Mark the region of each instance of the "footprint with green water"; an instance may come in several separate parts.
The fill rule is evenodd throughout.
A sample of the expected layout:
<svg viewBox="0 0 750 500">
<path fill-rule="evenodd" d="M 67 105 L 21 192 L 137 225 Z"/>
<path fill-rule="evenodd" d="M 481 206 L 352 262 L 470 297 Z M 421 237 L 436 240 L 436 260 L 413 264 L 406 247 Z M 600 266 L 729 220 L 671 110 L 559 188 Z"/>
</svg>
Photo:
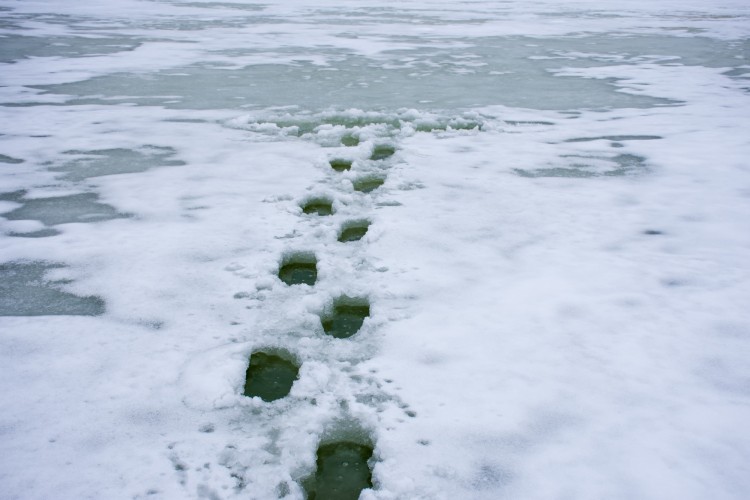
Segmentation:
<svg viewBox="0 0 750 500">
<path fill-rule="evenodd" d="M 243 395 L 250 397 L 258 397 L 267 402 L 278 400 L 288 395 L 294 382 L 298 377 L 299 367 L 291 361 L 276 355 L 260 352 L 252 353 L 246 373 L 246 380 Z"/>
<path fill-rule="evenodd" d="M 368 176 L 357 179 L 353 183 L 354 190 L 365 193 L 369 193 L 373 191 L 381 186 L 385 183 L 385 178 L 378 176 Z"/>
<path fill-rule="evenodd" d="M 353 147 L 359 145 L 360 141 L 359 137 L 353 134 L 345 134 L 341 139 L 341 144 L 344 146 L 349 147 Z"/>
<path fill-rule="evenodd" d="M 365 320 L 370 314 L 370 307 L 368 302 L 364 299 L 354 299 L 347 297 L 341 297 L 334 302 L 333 311 L 329 314 L 324 314 L 321 318 L 321 322 L 325 333 L 336 338 L 349 338 L 358 332 L 362 326 Z"/>
<path fill-rule="evenodd" d="M 353 162 L 350 160 L 336 159 L 328 161 L 332 169 L 338 172 L 342 172 L 350 170 Z"/>
<path fill-rule="evenodd" d="M 285 284 L 289 285 L 306 284 L 312 286 L 317 282 L 317 258 L 312 254 L 295 254 L 284 259 L 279 269 L 278 276 Z"/>
<path fill-rule="evenodd" d="M 353 221 L 343 225 L 340 234 L 339 232 L 338 242 L 351 242 L 360 240 L 368 231 L 370 223 L 369 221 Z"/>
<path fill-rule="evenodd" d="M 314 198 L 305 202 L 302 206 L 303 213 L 308 214 L 315 214 L 320 216 L 324 216 L 331 215 L 334 213 L 331 200 L 324 198 Z"/>
<path fill-rule="evenodd" d="M 392 146 L 385 144 L 375 146 L 372 153 L 370 157 L 371 160 L 382 160 L 390 157 L 395 154 L 396 149 Z"/>
<path fill-rule="evenodd" d="M 305 488 L 308 500 L 357 500 L 364 489 L 372 487 L 372 474 L 368 462 L 371 458 L 373 453 L 372 447 L 352 442 L 343 441 L 322 445 L 318 448 L 316 461 L 317 469 L 314 477 L 308 480 Z"/>
</svg>

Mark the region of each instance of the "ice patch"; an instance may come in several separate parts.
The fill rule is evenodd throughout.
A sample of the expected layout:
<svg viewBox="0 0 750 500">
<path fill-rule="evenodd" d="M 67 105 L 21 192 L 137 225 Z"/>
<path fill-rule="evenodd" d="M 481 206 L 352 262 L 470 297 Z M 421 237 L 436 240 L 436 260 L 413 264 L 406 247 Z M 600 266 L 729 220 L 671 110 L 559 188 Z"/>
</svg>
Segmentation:
<svg viewBox="0 0 750 500">
<path fill-rule="evenodd" d="M 67 279 L 51 279 L 47 276 L 51 270 L 62 269 L 62 265 L 42 262 L 10 262 L 0 264 L 0 316 L 36 316 L 59 315 L 78 315 L 97 316 L 105 313 L 105 303 L 101 298 L 92 296 L 83 297 L 64 291 L 64 286 L 71 281 Z"/>
<path fill-rule="evenodd" d="M 172 159 L 175 153 L 174 149 L 154 146 L 146 146 L 138 150 L 116 149 L 85 151 L 66 151 L 65 153 L 72 156 L 76 156 L 75 160 L 70 161 L 59 167 L 50 168 L 54 171 L 65 172 L 63 180 L 77 181 L 100 176 L 142 172 L 150 168 L 165 166 L 175 166 L 186 165 L 183 161 Z"/>
<path fill-rule="evenodd" d="M 64 196 L 43 198 L 25 198 L 20 193 L 17 199 L 23 206 L 1 215 L 7 220 L 37 220 L 48 226 L 72 223 L 87 223 L 129 217 L 129 215 L 118 212 L 113 206 L 98 202 L 99 196 L 94 193 L 82 193 Z"/>
</svg>

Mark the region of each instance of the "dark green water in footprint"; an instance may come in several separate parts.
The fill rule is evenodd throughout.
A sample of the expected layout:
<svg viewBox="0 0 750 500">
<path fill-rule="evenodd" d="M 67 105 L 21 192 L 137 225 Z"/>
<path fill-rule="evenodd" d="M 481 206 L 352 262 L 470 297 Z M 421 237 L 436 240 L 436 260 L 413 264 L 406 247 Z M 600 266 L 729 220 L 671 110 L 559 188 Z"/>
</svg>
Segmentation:
<svg viewBox="0 0 750 500">
<path fill-rule="evenodd" d="M 358 137 L 353 135 L 344 135 L 341 139 L 342 146 L 343 145 L 349 147 L 353 147 L 359 145 L 360 141 Z"/>
<path fill-rule="evenodd" d="M 317 268 L 315 262 L 289 262 L 289 263 L 282 265 L 278 275 L 281 280 L 288 285 L 305 284 L 312 286 L 314 285 L 317 279 Z"/>
<path fill-rule="evenodd" d="M 367 232 L 369 227 L 369 223 L 363 223 L 349 226 L 344 228 L 341 232 L 338 239 L 339 242 L 348 242 L 357 241 L 361 239 Z"/>
<path fill-rule="evenodd" d="M 330 201 L 315 199 L 317 200 L 312 200 L 306 203 L 302 208 L 305 214 L 316 214 L 322 216 L 332 215 L 333 213 L 332 203 Z"/>
<path fill-rule="evenodd" d="M 369 317 L 370 311 L 369 305 L 359 304 L 339 304 L 334 306 L 334 313 L 330 316 L 321 318 L 321 322 L 325 333 L 336 338 L 349 338 L 358 332 L 362 325 L 365 318 Z"/>
<path fill-rule="evenodd" d="M 380 160 L 388 158 L 394 154 L 396 149 L 391 146 L 387 145 L 377 145 L 374 149 L 372 154 L 370 158 L 372 160 Z"/>
<path fill-rule="evenodd" d="M 288 395 L 294 382 L 298 377 L 299 367 L 290 361 L 275 355 L 258 352 L 252 354 L 246 374 L 246 380 L 244 388 L 244 395 L 251 397 L 257 396 L 267 402 L 275 401 Z"/>
<path fill-rule="evenodd" d="M 352 165 L 352 161 L 348 160 L 334 159 L 329 162 L 332 169 L 338 172 L 341 172 L 350 170 Z"/>
<path fill-rule="evenodd" d="M 377 177 L 369 177 L 354 181 L 353 186 L 356 191 L 367 193 L 373 191 L 383 185 L 385 181 L 385 179 Z"/>
<path fill-rule="evenodd" d="M 357 500 L 363 489 L 372 488 L 372 474 L 367 462 L 372 457 L 373 451 L 372 447 L 350 442 L 338 442 L 320 446 L 317 453 L 317 470 L 315 476 L 309 480 L 306 489 L 308 500 Z"/>
</svg>

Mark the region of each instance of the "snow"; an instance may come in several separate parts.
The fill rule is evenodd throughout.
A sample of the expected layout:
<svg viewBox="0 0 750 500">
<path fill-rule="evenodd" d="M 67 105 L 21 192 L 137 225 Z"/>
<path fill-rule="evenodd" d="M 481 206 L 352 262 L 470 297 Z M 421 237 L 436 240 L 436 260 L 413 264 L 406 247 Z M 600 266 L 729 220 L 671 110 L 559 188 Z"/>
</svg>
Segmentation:
<svg viewBox="0 0 750 500">
<path fill-rule="evenodd" d="M 314 472 L 318 445 L 346 439 L 374 446 L 373 485 L 362 499 L 664 499 L 744 499 L 750 495 L 750 367 L 750 264 L 750 135 L 747 70 L 750 10 L 744 1 L 542 2 L 357 1 L 300 0 L 274 3 L 119 0 L 98 4 L 0 0 L 0 368 L 0 498 L 304 498 L 301 483 Z M 249 356 L 259 350 L 283 353 L 301 366 L 289 396 L 269 403 L 241 395 Z M 325 336 L 320 320 L 342 296 L 367 300 L 371 312 L 358 333 L 344 340 Z M 314 254 L 319 275 L 315 285 L 286 285 L 276 276 L 285 257 Z M 301 212 L 306 200 L 330 198 L 335 213 L 322 217 Z M 342 227 L 365 221 L 371 225 L 360 241 L 337 242 Z M 378 177 L 386 182 L 368 194 L 353 189 L 357 180 Z M 370 160 L 377 144 L 396 147 L 392 158 Z M 336 172 L 329 166 L 332 159 L 352 160 L 352 170 Z M 341 146 L 344 136 L 357 136 L 359 145 Z"/>
</svg>

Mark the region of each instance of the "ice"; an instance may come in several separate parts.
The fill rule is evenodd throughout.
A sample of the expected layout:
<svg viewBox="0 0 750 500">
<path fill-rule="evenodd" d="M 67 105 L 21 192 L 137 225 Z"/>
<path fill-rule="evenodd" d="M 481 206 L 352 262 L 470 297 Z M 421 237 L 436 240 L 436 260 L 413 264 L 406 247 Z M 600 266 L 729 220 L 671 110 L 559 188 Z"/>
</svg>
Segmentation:
<svg viewBox="0 0 750 500">
<path fill-rule="evenodd" d="M 98 195 L 94 193 L 82 193 L 64 196 L 43 198 L 21 198 L 17 200 L 23 205 L 11 211 L 4 213 L 3 217 L 9 220 L 24 220 L 29 219 L 38 220 L 47 225 L 54 225 L 78 222 L 87 222 L 111 219 L 128 216 L 118 212 L 114 207 L 98 202 Z"/>
<path fill-rule="evenodd" d="M 4 155 L 0 155 L 0 163 L 16 164 L 24 162 L 23 161 L 23 160 Z"/>
<path fill-rule="evenodd" d="M 49 170 L 66 172 L 62 179 L 73 181 L 78 181 L 97 176 L 142 172 L 150 168 L 164 166 L 180 166 L 186 164 L 179 160 L 171 159 L 175 151 L 170 148 L 146 146 L 140 150 L 117 149 L 84 151 L 70 151 L 64 152 L 77 158 L 57 167 Z"/>
<path fill-rule="evenodd" d="M 326 490 L 337 447 L 356 458 L 352 499 L 743 499 L 748 498 L 750 341 L 750 226 L 748 91 L 749 9 L 745 0 L 578 1 L 499 2 L 290 0 L 285 2 L 113 0 L 107 3 L 0 0 L 0 324 L 2 491 L 7 498 L 303 499 Z M 252 387 L 256 369 L 275 355 L 287 369 L 283 386 L 269 394 Z"/>
<path fill-rule="evenodd" d="M 582 178 L 602 175 L 609 176 L 633 175 L 643 173 L 646 168 L 645 158 L 630 154 L 619 154 L 605 157 L 597 157 L 577 155 L 564 155 L 560 157 L 559 161 L 567 163 L 565 167 L 539 168 L 531 170 L 519 169 L 514 170 L 520 175 L 527 177 L 577 177 Z M 615 142 L 610 145 L 616 147 L 622 147 L 622 145 Z M 577 140 L 570 140 L 566 142 L 581 142 Z"/>
<path fill-rule="evenodd" d="M 0 312 L 0 316 L 35 316 L 58 315 L 88 315 L 95 316 L 103 314 L 105 310 L 105 305 L 103 300 L 97 297 L 80 297 L 59 289 L 66 284 L 68 280 L 58 280 L 54 281 L 45 279 L 45 274 L 51 269 L 59 269 L 60 265 L 41 262 L 14 262 L 0 265 Z"/>
<path fill-rule="evenodd" d="M 111 54 L 125 50 L 133 50 L 139 43 L 129 38 L 107 38 L 99 36 L 86 37 L 82 36 L 21 36 L 7 33 L 0 47 L 0 62 L 9 63 L 22 59 L 46 57 L 88 57 L 106 54 Z"/>
<path fill-rule="evenodd" d="M 551 78 L 547 71 L 572 63 L 568 61 L 527 59 L 531 50 L 525 46 L 532 40 L 490 40 L 485 41 L 481 57 L 488 60 L 488 66 L 465 73 L 452 71 L 450 52 L 461 53 L 466 47 L 422 51 L 414 54 L 419 66 L 372 62 L 361 56 L 321 53 L 325 60 L 345 59 L 333 67 L 303 61 L 279 60 L 266 64 L 257 64 L 268 55 L 247 57 L 247 66 L 235 68 L 236 60 L 230 66 L 201 64 L 145 75 L 129 72 L 86 79 L 76 77 L 77 82 L 33 85 L 46 93 L 69 95 L 70 104 L 132 103 L 142 105 L 157 105 L 180 109 L 197 107 L 201 109 L 244 107 L 296 106 L 319 110 L 334 107 L 369 109 L 411 107 L 434 109 L 434 102 L 451 109 L 496 104 L 499 94 L 506 105 L 549 109 L 620 107 L 645 107 L 669 103 L 646 96 L 637 96 L 620 93 L 607 81 L 562 79 Z"/>
<path fill-rule="evenodd" d="M 51 228 L 42 229 L 33 231 L 19 232 L 13 232 L 7 233 L 11 236 L 23 237 L 32 238 L 41 238 L 53 236 L 60 234 L 59 231 Z"/>
</svg>

